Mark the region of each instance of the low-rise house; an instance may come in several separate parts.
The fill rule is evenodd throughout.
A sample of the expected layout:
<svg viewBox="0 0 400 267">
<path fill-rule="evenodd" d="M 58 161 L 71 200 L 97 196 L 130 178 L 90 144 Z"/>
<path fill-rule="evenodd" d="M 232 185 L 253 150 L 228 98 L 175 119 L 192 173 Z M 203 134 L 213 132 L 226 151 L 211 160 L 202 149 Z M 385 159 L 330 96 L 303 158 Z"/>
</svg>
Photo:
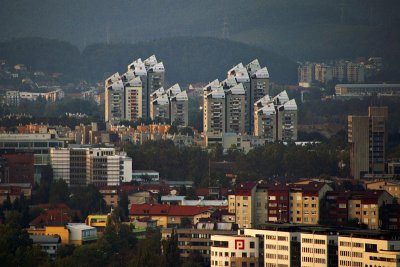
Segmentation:
<svg viewBox="0 0 400 267">
<path fill-rule="evenodd" d="M 149 217 L 154 220 L 157 220 L 157 225 L 163 227 L 175 227 L 179 226 L 182 222 L 183 218 L 187 218 L 190 222 L 192 224 L 199 222 L 203 218 L 209 218 L 215 209 L 208 207 L 186 206 L 169 205 L 137 204 L 139 205 L 132 204 L 130 210 L 130 216 L 131 220 Z"/>
<path fill-rule="evenodd" d="M 95 227 L 97 231 L 97 234 L 104 232 L 104 230 L 109 223 L 110 219 L 110 215 L 106 214 L 97 214 L 95 215 L 88 215 L 88 216 L 85 221 L 85 224 L 92 227 Z"/>
<path fill-rule="evenodd" d="M 88 243 L 93 242 L 97 240 L 97 232 L 96 228 L 82 223 L 71 223 L 66 226 L 69 232 L 70 236 L 69 240 L 70 240 L 69 244 L 82 245 Z"/>
<path fill-rule="evenodd" d="M 34 246 L 38 246 L 42 251 L 47 253 L 48 254 L 50 258 L 54 259 L 56 257 L 56 253 L 61 244 L 61 239 L 59 235 L 30 235 L 30 239 L 32 240 Z"/>
</svg>

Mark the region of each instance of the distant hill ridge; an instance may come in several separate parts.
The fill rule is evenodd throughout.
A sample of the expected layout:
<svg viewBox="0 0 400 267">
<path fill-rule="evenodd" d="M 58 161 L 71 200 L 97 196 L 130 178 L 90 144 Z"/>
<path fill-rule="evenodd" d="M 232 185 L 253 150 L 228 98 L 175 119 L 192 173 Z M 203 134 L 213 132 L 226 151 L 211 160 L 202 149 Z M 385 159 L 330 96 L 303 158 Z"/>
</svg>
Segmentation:
<svg viewBox="0 0 400 267">
<path fill-rule="evenodd" d="M 208 37 L 173 37 L 133 44 L 95 44 L 87 46 L 81 53 L 77 47 L 67 42 L 41 38 L 19 38 L 0 43 L 0 59 L 4 59 L 11 64 L 24 63 L 29 69 L 50 72 L 63 72 L 71 79 L 85 79 L 91 81 L 98 81 L 115 71 L 124 72 L 127 66 L 133 59 L 141 57 L 145 58 L 155 53 L 158 59 L 164 62 L 166 69 L 166 78 L 169 83 L 183 83 L 206 82 L 226 76 L 225 70 L 240 62 L 247 63 L 257 57 L 261 64 L 267 66 L 271 76 L 271 80 L 280 83 L 294 84 L 297 79 L 296 63 L 283 56 L 261 48 L 232 41 Z"/>
</svg>

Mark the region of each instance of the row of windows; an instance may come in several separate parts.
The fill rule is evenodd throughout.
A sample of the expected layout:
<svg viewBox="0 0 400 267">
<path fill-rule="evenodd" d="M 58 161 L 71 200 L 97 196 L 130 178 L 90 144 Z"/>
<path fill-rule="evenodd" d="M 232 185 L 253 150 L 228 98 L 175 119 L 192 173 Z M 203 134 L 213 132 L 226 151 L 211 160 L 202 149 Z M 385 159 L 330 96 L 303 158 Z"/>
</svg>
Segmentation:
<svg viewBox="0 0 400 267">
<path fill-rule="evenodd" d="M 251 262 L 251 263 L 244 262 L 240 263 L 224 261 L 217 261 L 212 260 L 211 262 L 211 266 L 223 266 L 240 267 L 255 267 L 255 263 Z"/>
<path fill-rule="evenodd" d="M 340 241 L 340 246 L 349 247 L 354 247 L 363 248 L 363 243 L 353 242 Z"/>
<path fill-rule="evenodd" d="M 325 245 L 325 240 L 316 239 L 306 238 L 302 238 L 302 243 L 310 243 Z"/>
<path fill-rule="evenodd" d="M 278 241 L 288 241 L 288 237 L 284 236 L 278 236 L 278 237 L 274 235 L 266 235 L 266 239 L 269 240 L 274 240 L 278 239 Z"/>
<path fill-rule="evenodd" d="M 321 264 L 325 264 L 326 260 L 321 258 L 307 257 L 302 257 L 302 261 L 304 262 L 317 263 Z"/>
<path fill-rule="evenodd" d="M 353 257 L 355 257 L 362 258 L 363 254 L 364 253 L 358 252 L 344 251 L 340 251 L 340 256 Z"/>
<path fill-rule="evenodd" d="M 315 248 L 303 247 L 302 250 L 302 252 L 309 253 L 322 254 L 326 254 L 326 250 L 324 249 Z"/>
<path fill-rule="evenodd" d="M 340 260 L 339 263 L 340 266 L 345 266 L 358 267 L 362 267 L 362 262 L 355 262 L 343 260 Z"/>
</svg>

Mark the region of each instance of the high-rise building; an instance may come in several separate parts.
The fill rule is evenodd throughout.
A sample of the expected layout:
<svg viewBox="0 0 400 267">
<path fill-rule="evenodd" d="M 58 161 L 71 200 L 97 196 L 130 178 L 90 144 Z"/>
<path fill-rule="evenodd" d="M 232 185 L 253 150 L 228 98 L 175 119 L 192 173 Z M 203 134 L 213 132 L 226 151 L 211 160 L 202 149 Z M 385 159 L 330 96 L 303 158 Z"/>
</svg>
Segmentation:
<svg viewBox="0 0 400 267">
<path fill-rule="evenodd" d="M 110 77 L 106 80 L 105 91 L 105 121 L 114 124 L 118 124 L 124 117 L 124 85 L 118 73 L 116 73 Z"/>
<path fill-rule="evenodd" d="M 273 142 L 273 141 L 277 140 L 276 127 L 276 110 L 274 105 L 269 95 L 265 95 L 264 97 L 255 102 L 254 106 L 254 135 L 259 136 L 266 137 L 269 142 Z"/>
<path fill-rule="evenodd" d="M 290 100 L 285 90 L 280 93 L 271 99 L 268 95 L 265 96 L 259 100 L 254 104 L 254 135 L 264 137 L 271 142 L 279 140 L 288 142 L 297 140 L 297 105 L 295 99 Z"/>
<path fill-rule="evenodd" d="M 224 133 L 226 128 L 225 121 L 225 114 L 226 110 L 225 103 L 225 93 L 221 86 L 217 89 L 212 91 L 205 96 L 205 107 L 203 111 L 204 128 L 204 132 L 207 134 L 216 135 Z"/>
<path fill-rule="evenodd" d="M 140 118 L 143 118 L 143 109 L 142 105 L 143 105 L 142 97 L 143 90 L 142 83 L 140 77 L 135 77 L 125 84 L 125 114 L 124 119 L 128 120 L 129 121 L 136 121 Z"/>
<path fill-rule="evenodd" d="M 385 127 L 388 116 L 388 107 L 369 107 L 369 112 L 368 116 L 354 116 L 352 115 L 348 116 L 348 141 L 350 144 L 350 160 L 351 176 L 357 179 L 363 178 L 366 175 L 384 174 L 385 170 L 385 149 L 387 134 Z"/>
<path fill-rule="evenodd" d="M 308 87 L 313 83 L 314 79 L 314 69 L 315 65 L 314 63 L 306 62 L 305 62 L 298 67 L 298 81 L 299 85 L 304 87 Z"/>
<path fill-rule="evenodd" d="M 316 64 L 315 65 L 315 78 L 314 76 L 315 81 L 317 81 L 325 84 L 333 79 L 333 67 L 325 64 L 323 63 L 318 63 Z"/>
<path fill-rule="evenodd" d="M 158 62 L 154 55 L 143 61 L 139 58 L 128 65 L 127 72 L 121 75 L 117 73 L 105 80 L 105 121 L 113 124 L 117 124 L 122 120 L 136 121 L 141 118 L 146 119 L 150 117 L 150 95 L 158 89 L 164 86 L 165 80 L 165 70 L 162 62 Z"/>
<path fill-rule="evenodd" d="M 225 124 L 226 128 L 226 132 L 231 133 L 236 133 L 245 134 L 245 92 L 242 84 L 240 83 L 230 88 L 225 91 L 225 99 L 226 103 L 225 105 L 226 109 Z"/>
<path fill-rule="evenodd" d="M 348 62 L 347 65 L 347 81 L 350 83 L 363 83 L 365 80 L 365 74 L 364 65 L 362 64 L 350 62 Z"/>
<path fill-rule="evenodd" d="M 188 126 L 188 99 L 186 91 L 181 91 L 179 84 L 175 84 L 166 90 L 162 87 L 150 94 L 150 118 L 153 120 L 160 120 L 164 122 L 178 126 Z"/>
</svg>

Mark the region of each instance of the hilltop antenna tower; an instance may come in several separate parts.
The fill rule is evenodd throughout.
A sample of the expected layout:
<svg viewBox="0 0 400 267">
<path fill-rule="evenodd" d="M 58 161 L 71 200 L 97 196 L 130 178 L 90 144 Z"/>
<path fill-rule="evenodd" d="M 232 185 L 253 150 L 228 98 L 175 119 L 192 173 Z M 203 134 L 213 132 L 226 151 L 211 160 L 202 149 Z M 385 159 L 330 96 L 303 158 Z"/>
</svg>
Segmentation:
<svg viewBox="0 0 400 267">
<path fill-rule="evenodd" d="M 110 43 L 110 27 L 109 23 L 107 23 L 106 30 L 106 44 L 109 45 Z"/>
<path fill-rule="evenodd" d="M 228 18 L 229 17 L 225 16 L 223 21 L 222 28 L 222 36 L 220 36 L 224 39 L 229 38 L 229 24 L 230 26 L 228 19 Z"/>
<path fill-rule="evenodd" d="M 345 17 L 346 7 L 346 3 L 345 1 L 347 0 L 342 0 L 340 4 L 340 20 L 341 24 L 345 24 Z"/>
</svg>

